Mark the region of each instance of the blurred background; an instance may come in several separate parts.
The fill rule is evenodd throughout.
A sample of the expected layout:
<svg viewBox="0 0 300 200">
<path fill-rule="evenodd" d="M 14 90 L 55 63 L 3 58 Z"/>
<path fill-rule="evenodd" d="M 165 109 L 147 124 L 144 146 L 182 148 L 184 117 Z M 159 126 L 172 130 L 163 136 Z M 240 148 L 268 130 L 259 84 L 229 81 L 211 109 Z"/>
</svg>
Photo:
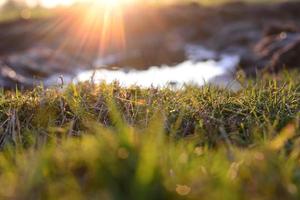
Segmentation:
<svg viewBox="0 0 300 200">
<path fill-rule="evenodd" d="M 0 20 L 0 86 L 6 89 L 18 87 L 22 89 L 29 89 L 40 84 L 49 87 L 61 83 L 62 76 L 65 83 L 90 80 L 92 78 L 102 81 L 112 82 L 116 80 L 127 86 L 134 84 L 145 86 L 163 86 L 168 84 L 181 86 L 186 83 L 201 85 L 207 82 L 215 83 L 226 87 L 233 83 L 234 87 L 238 88 L 235 78 L 235 73 L 240 70 L 247 76 L 254 76 L 258 73 L 266 72 L 275 73 L 287 68 L 297 68 L 300 64 L 298 56 L 300 52 L 300 35 L 299 31 L 300 15 L 300 1 L 252 0 L 239 1 L 221 0 L 201 0 L 197 1 L 179 0 L 62 0 L 0 0 L 1 9 Z"/>
</svg>

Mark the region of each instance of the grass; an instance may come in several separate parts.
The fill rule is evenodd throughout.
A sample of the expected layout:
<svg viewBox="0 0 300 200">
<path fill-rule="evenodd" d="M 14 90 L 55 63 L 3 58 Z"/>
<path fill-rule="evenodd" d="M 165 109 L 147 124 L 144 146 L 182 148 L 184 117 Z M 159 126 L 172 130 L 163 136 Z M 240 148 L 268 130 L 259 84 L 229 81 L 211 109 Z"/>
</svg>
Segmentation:
<svg viewBox="0 0 300 200">
<path fill-rule="evenodd" d="M 190 86 L 178 91 L 166 88 L 161 90 L 155 88 L 143 89 L 135 87 L 125 89 L 116 84 L 106 84 L 96 85 L 89 83 L 68 86 L 64 89 L 59 88 L 45 89 L 40 86 L 31 91 L 0 92 L 0 199 L 196 199 L 271 199 L 300 199 L 300 87 L 299 72 L 273 77 L 259 77 L 255 80 L 244 82 L 245 88 L 236 93 L 208 86 L 201 88 Z M 4 21 L 18 18 L 21 13 L 13 13 L 0 19 Z M 29 17 L 27 11 L 22 17 Z"/>
<path fill-rule="evenodd" d="M 252 81 L 244 81 L 245 89 L 235 93 L 208 86 L 201 88 L 190 86 L 183 90 L 175 91 L 167 88 L 160 90 L 154 88 L 146 89 L 135 87 L 125 89 L 116 84 L 108 85 L 104 83 L 100 85 L 88 83 L 67 86 L 63 91 L 59 88 L 45 89 L 38 87 L 32 92 L 0 92 L 0 143 L 2 151 L 0 155 L 0 197 L 11 199 L 200 199 L 300 199 L 300 193 L 300 102 L 300 86 L 299 73 L 291 73 L 295 75 L 283 74 L 277 77 L 262 77 Z"/>
</svg>

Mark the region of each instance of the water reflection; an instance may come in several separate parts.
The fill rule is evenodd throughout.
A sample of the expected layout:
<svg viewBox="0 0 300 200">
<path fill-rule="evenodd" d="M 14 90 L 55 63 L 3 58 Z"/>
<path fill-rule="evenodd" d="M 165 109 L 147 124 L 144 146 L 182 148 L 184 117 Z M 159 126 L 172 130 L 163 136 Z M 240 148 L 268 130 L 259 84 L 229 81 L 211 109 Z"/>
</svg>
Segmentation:
<svg viewBox="0 0 300 200">
<path fill-rule="evenodd" d="M 166 66 L 168 65 L 150 67 L 148 70 L 138 70 L 127 68 L 112 70 L 101 68 L 96 70 L 84 71 L 80 72 L 73 80 L 75 82 L 93 81 L 95 83 L 105 82 L 110 83 L 117 81 L 124 87 L 135 85 L 142 87 L 159 87 L 172 86 L 178 88 L 180 88 L 186 84 L 191 84 L 201 86 L 207 83 L 213 84 L 221 87 L 225 87 L 234 90 L 239 90 L 240 86 L 238 82 L 234 80 L 233 73 L 240 60 L 239 56 L 226 54 L 218 55 L 216 52 L 210 51 L 200 46 L 192 45 L 187 45 L 185 49 L 187 60 L 174 66 Z M 109 57 L 110 62 L 114 61 L 113 57 Z M 116 61 L 120 56 L 115 57 Z M 97 63 L 102 62 L 98 60 Z M 68 76 L 66 80 L 69 80 Z"/>
</svg>

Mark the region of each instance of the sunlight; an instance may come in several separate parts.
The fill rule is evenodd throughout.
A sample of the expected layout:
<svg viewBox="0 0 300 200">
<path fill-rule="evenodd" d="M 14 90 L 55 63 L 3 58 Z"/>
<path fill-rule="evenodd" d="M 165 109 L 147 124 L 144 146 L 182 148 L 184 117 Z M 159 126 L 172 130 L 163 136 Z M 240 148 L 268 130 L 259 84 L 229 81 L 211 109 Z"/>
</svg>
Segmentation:
<svg viewBox="0 0 300 200">
<path fill-rule="evenodd" d="M 99 48 L 99 56 L 101 56 L 110 48 L 114 47 L 120 49 L 125 48 L 125 31 L 123 19 L 123 10 L 122 6 L 125 1 L 119 0 L 89 0 L 91 3 L 89 8 L 86 14 L 87 16 L 85 23 L 88 25 L 88 29 L 96 30 L 96 35 L 98 31 L 100 41 Z M 101 10 L 103 12 L 98 12 Z"/>
<path fill-rule="evenodd" d="M 92 3 L 93 5 L 105 7 L 114 7 L 119 6 L 125 3 L 126 1 L 127 3 L 130 1 L 126 0 L 41 0 L 40 3 L 44 6 L 50 8 L 60 5 L 70 5 L 77 2 L 86 3 Z M 33 0 L 27 0 L 28 4 L 29 3 Z"/>
<path fill-rule="evenodd" d="M 69 17 L 62 18 L 58 25 L 54 29 L 69 23 L 68 21 L 70 18 L 73 19 L 72 26 L 69 25 L 69 31 L 76 37 L 79 48 L 75 50 L 78 51 L 78 55 L 80 55 L 87 49 L 91 48 L 97 50 L 93 53 L 100 57 L 101 57 L 108 53 L 113 49 L 116 49 L 120 51 L 124 51 L 126 44 L 125 29 L 123 13 L 124 5 L 130 2 L 134 2 L 131 0 L 79 0 L 75 1 L 84 3 L 78 7 L 75 7 L 73 11 L 69 15 Z M 68 38 L 62 42 L 58 48 L 58 51 L 64 48 L 68 44 L 69 40 Z M 52 0 L 43 0 L 46 1 L 54 1 Z"/>
<path fill-rule="evenodd" d="M 64 6 L 68 6 L 72 4 L 73 2 L 74 4 L 74 0 L 41 0 L 40 2 L 42 6 L 46 7 L 47 8 L 51 8 L 55 7 L 59 5 Z M 34 1 L 27 0 L 27 2 L 30 6 L 31 4 L 35 5 L 36 4 L 32 3 Z"/>
<path fill-rule="evenodd" d="M 122 4 L 121 0 L 101 0 L 103 1 L 99 0 L 101 1 L 97 1 L 96 0 L 97 4 L 102 5 L 107 7 L 111 7 L 109 8 L 119 6 Z"/>
</svg>

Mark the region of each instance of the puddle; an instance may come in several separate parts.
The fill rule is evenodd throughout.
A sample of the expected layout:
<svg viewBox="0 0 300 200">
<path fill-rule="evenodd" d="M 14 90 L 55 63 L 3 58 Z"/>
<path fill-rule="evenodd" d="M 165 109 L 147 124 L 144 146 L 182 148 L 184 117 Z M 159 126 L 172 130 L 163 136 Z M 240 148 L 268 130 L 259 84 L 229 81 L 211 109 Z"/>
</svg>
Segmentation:
<svg viewBox="0 0 300 200">
<path fill-rule="evenodd" d="M 218 55 L 216 52 L 207 50 L 201 46 L 191 45 L 187 45 L 185 49 L 187 60 L 174 66 L 168 66 L 164 65 L 151 67 L 147 70 L 135 70 L 128 67 L 122 68 L 124 69 L 112 70 L 101 68 L 96 70 L 84 71 L 79 72 L 77 76 L 72 79 L 74 83 L 89 81 L 93 81 L 94 83 L 107 82 L 105 83 L 119 82 L 121 86 L 128 87 L 134 85 L 142 87 L 164 87 L 171 86 L 176 88 L 180 88 L 187 84 L 201 86 L 208 83 L 218 86 L 227 88 L 235 91 L 240 89 L 241 87 L 238 82 L 234 80 L 233 74 L 240 60 L 239 56 L 224 54 Z M 114 57 L 110 56 L 108 60 L 112 63 L 116 58 L 116 60 L 121 57 L 119 56 Z M 71 81 L 70 77 L 66 77 L 66 82 Z M 107 62 L 107 58 L 104 58 L 102 64 Z M 53 77 L 47 81 L 53 82 L 54 78 Z M 102 62 L 98 60 L 97 63 Z"/>
</svg>

